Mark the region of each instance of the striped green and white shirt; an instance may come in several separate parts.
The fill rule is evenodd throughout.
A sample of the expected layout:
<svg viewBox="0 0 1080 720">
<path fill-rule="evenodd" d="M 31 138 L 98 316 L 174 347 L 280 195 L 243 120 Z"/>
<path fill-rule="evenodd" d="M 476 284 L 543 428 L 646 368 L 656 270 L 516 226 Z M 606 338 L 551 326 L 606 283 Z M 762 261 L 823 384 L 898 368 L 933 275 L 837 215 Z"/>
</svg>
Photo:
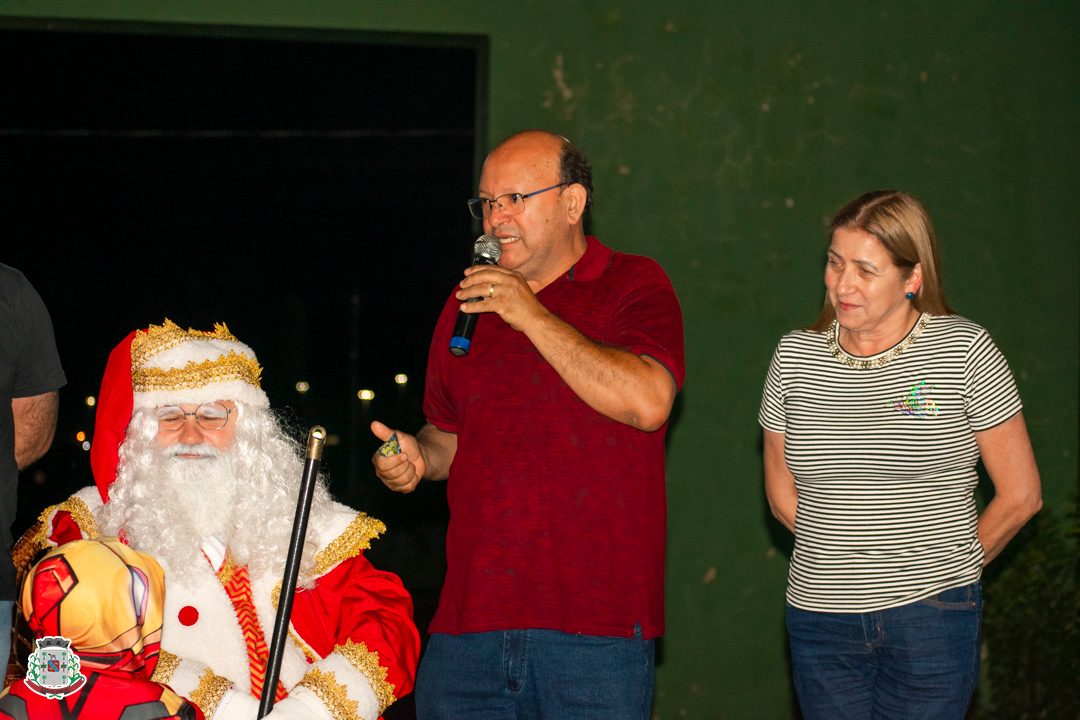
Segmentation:
<svg viewBox="0 0 1080 720">
<path fill-rule="evenodd" d="M 865 612 L 900 606 L 979 579 L 983 554 L 976 535 L 977 515 L 974 497 L 979 453 L 974 433 L 992 428 L 1017 414 L 1022 406 L 1009 366 L 985 329 L 962 317 L 922 315 L 904 341 L 879 355 L 861 359 L 847 355 L 836 341 L 836 323 L 828 332 L 794 331 L 780 339 L 768 371 L 758 420 L 765 429 L 785 434 L 785 457 L 798 491 L 794 549 L 790 563 L 787 602 L 800 609 L 828 612 Z"/>
</svg>

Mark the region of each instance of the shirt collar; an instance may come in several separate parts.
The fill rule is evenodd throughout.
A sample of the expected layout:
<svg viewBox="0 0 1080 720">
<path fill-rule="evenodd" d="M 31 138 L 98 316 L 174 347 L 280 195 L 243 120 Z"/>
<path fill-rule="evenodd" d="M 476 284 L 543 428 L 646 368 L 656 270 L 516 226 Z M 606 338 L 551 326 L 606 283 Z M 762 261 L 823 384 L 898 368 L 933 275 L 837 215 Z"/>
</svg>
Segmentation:
<svg viewBox="0 0 1080 720">
<path fill-rule="evenodd" d="M 586 251 L 580 259 L 564 274 L 563 279 L 571 281 L 587 281 L 599 278 L 607 267 L 613 254 L 613 250 L 604 245 L 594 236 L 586 236 L 587 244 Z"/>
</svg>

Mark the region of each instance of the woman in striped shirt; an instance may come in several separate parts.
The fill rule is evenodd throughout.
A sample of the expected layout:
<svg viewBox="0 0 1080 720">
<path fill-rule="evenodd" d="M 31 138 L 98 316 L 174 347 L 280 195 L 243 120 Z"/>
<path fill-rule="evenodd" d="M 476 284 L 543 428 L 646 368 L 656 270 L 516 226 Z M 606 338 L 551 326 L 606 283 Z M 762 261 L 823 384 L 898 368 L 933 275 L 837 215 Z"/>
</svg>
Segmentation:
<svg viewBox="0 0 1080 720">
<path fill-rule="evenodd" d="M 937 246 L 930 218 L 919 201 L 900 191 L 874 191 L 855 199 L 832 218 L 825 274 L 826 300 L 815 325 L 786 334 L 779 342 L 768 371 L 759 418 L 764 430 L 765 489 L 773 515 L 796 535 L 787 591 L 787 622 L 795 688 L 805 720 L 860 718 L 964 718 L 979 675 L 980 571 L 1041 507 L 1040 479 L 1010 368 L 986 330 L 949 309 L 939 275 Z M 980 458 L 994 486 L 994 498 L 979 515 L 974 498 Z"/>
</svg>

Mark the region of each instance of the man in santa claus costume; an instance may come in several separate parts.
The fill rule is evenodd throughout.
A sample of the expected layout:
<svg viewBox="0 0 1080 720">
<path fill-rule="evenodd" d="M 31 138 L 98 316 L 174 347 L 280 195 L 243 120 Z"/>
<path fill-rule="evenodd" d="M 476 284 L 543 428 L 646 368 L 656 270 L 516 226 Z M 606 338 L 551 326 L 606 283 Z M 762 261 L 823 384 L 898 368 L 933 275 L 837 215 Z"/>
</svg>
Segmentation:
<svg viewBox="0 0 1080 720">
<path fill-rule="evenodd" d="M 185 330 L 169 321 L 130 334 L 111 352 L 98 400 L 91 458 L 95 484 L 47 511 L 13 554 L 24 567 L 40 548 L 82 537 L 117 535 L 134 548 L 155 556 L 166 572 L 166 596 L 160 658 L 152 678 L 197 704 L 208 719 L 255 719 L 263 689 L 268 653 L 304 463 L 300 444 L 284 432 L 259 384 L 262 370 L 252 350 L 218 323 L 212 331 Z M 397 576 L 374 568 L 362 552 L 386 528 L 377 520 L 333 501 L 321 479 L 312 503 L 272 718 L 374 720 L 395 700 L 411 690 L 420 645 L 410 597 Z"/>
</svg>

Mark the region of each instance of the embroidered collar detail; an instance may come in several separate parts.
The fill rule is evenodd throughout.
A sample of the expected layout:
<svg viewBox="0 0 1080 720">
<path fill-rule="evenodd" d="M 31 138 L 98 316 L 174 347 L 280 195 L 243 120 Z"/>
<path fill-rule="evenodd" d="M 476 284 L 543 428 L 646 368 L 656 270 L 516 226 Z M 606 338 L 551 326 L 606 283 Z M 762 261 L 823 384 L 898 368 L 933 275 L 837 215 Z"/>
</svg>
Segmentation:
<svg viewBox="0 0 1080 720">
<path fill-rule="evenodd" d="M 879 368 L 887 364 L 899 356 L 919 338 L 928 323 L 931 315 L 924 312 L 904 339 L 888 350 L 875 356 L 864 358 L 856 357 L 848 354 L 840 345 L 838 339 L 839 323 L 835 319 L 827 331 L 827 340 L 829 351 L 840 363 L 857 370 L 866 370 Z"/>
</svg>

